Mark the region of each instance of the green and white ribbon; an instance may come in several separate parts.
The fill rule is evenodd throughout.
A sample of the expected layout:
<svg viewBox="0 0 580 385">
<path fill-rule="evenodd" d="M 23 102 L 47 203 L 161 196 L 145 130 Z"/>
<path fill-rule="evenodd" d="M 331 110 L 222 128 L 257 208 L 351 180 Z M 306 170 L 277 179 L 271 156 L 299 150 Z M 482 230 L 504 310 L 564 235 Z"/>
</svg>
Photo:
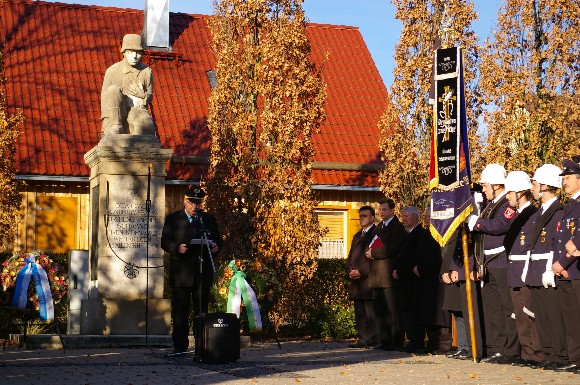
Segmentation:
<svg viewBox="0 0 580 385">
<path fill-rule="evenodd" d="M 237 268 L 234 260 L 230 262 L 229 267 L 235 272 L 230 281 L 228 297 L 227 308 L 227 313 L 235 313 L 239 319 L 240 318 L 241 306 L 241 302 L 243 299 L 246 309 L 250 330 L 262 330 L 262 324 L 260 311 L 256 296 L 254 291 L 245 279 L 246 277 L 245 273 Z"/>
</svg>

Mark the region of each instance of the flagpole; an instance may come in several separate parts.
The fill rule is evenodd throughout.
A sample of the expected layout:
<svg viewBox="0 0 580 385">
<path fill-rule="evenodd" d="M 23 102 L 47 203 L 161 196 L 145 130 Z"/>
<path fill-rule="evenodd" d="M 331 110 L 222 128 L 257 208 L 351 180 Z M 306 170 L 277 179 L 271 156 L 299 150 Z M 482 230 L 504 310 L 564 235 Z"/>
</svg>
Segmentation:
<svg viewBox="0 0 580 385">
<path fill-rule="evenodd" d="M 461 237 L 465 278 L 465 286 L 467 302 L 467 309 L 473 361 L 477 363 L 477 353 L 472 284 L 470 274 L 467 226 L 464 221 L 472 211 L 471 206 L 472 199 L 469 189 L 471 182 L 469 152 L 466 121 L 463 70 L 463 54 L 461 48 L 452 45 L 456 32 L 452 25 L 452 20 L 444 4 L 440 30 L 437 34 L 434 43 L 435 56 L 430 100 L 433 104 L 433 128 L 430 171 L 431 207 L 432 215 L 430 229 L 432 234 L 442 247 L 446 244 L 457 227 L 461 226 Z M 453 214 L 450 218 L 446 202 L 453 202 Z M 443 175 L 438 172 L 440 168 L 447 170 Z M 457 136 L 452 141 L 450 135 Z M 443 115 L 439 124 L 440 113 Z M 441 42 L 441 48 L 436 46 Z M 450 108 L 450 103 L 456 107 Z M 454 47 L 455 51 L 449 49 Z"/>
<path fill-rule="evenodd" d="M 470 277 L 469 257 L 467 225 L 464 222 L 462 225 L 462 242 L 463 258 L 465 278 L 465 285 L 467 301 L 468 311 L 468 317 L 470 333 L 470 337 L 472 350 L 472 357 L 474 362 L 477 362 L 477 351 L 475 331 L 474 311 L 473 307 L 472 288 L 472 283 Z"/>
</svg>

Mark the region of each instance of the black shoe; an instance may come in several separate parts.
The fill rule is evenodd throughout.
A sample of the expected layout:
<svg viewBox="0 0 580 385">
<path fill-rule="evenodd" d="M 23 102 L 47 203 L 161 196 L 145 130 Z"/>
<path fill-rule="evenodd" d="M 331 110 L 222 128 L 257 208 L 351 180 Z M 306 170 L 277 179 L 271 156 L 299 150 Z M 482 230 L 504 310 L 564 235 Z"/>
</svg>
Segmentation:
<svg viewBox="0 0 580 385">
<path fill-rule="evenodd" d="M 575 372 L 576 370 L 580 370 L 580 364 L 570 363 L 568 364 L 561 364 L 557 366 L 556 366 L 551 370 L 554 370 L 556 372 Z"/>
<path fill-rule="evenodd" d="M 458 356 L 466 355 L 464 356 L 468 356 L 469 354 L 469 353 L 466 349 L 462 349 L 454 352 L 450 352 L 447 354 L 446 355 L 447 358 L 461 358 Z"/>
<path fill-rule="evenodd" d="M 510 364 L 513 366 L 527 367 L 531 367 L 538 364 L 539 363 L 538 361 L 521 359 L 516 359 Z"/>
<path fill-rule="evenodd" d="M 543 360 L 545 361 L 537 362 L 537 363 L 530 366 L 530 368 L 535 369 L 549 369 L 554 366 L 559 364 L 555 362 L 547 360 Z"/>
<path fill-rule="evenodd" d="M 351 344 L 347 347 L 352 348 L 366 348 L 368 347 L 366 343 L 360 340 L 359 340 L 354 343 Z"/>
<path fill-rule="evenodd" d="M 481 360 L 481 361 L 486 363 L 501 364 L 511 364 L 514 360 L 514 358 L 505 355 L 501 353 L 497 353 L 489 357 L 487 357 Z"/>
<path fill-rule="evenodd" d="M 496 353 L 482 358 L 481 361 L 482 363 L 486 363 L 490 361 L 495 359 L 495 358 L 503 355 L 500 353 Z"/>
<path fill-rule="evenodd" d="M 457 359 L 466 360 L 473 360 L 473 357 L 470 351 L 466 350 L 462 350 L 462 352 L 453 358 Z M 480 357 L 476 357 L 475 360 L 476 362 L 480 362 L 481 361 Z"/>
<path fill-rule="evenodd" d="M 425 351 L 429 354 L 434 355 L 445 355 L 449 354 L 449 350 L 444 349 L 440 348 L 434 348 L 436 349 L 432 349 Z"/>
</svg>

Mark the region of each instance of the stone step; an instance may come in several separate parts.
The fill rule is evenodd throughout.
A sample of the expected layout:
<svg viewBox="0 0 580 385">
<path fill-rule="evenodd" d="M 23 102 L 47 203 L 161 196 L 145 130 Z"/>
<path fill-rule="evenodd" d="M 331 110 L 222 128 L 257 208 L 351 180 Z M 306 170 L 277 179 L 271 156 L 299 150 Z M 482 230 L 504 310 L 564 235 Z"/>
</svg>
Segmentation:
<svg viewBox="0 0 580 385">
<path fill-rule="evenodd" d="M 110 348 L 117 348 L 142 346 L 161 347 L 172 347 L 172 341 L 171 336 L 165 335 L 150 335 L 146 337 L 145 335 L 68 335 L 64 334 L 62 336 L 66 349 L 71 349 Z M 11 334 L 8 339 L 17 345 L 29 349 L 62 349 L 61 341 L 58 334 L 32 334 L 26 336 L 26 342 L 23 334 Z M 251 340 L 250 336 L 241 336 L 240 344 L 243 349 L 251 346 Z M 189 335 L 189 342 L 190 348 L 196 344 L 193 335 Z"/>
</svg>

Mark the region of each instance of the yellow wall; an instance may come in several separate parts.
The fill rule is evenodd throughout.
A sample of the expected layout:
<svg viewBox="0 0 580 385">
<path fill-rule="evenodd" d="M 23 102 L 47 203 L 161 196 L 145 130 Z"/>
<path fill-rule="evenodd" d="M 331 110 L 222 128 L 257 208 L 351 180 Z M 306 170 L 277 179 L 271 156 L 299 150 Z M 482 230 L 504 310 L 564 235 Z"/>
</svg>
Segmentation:
<svg viewBox="0 0 580 385">
<path fill-rule="evenodd" d="M 89 222 L 90 217 L 89 192 L 89 184 L 66 182 L 45 183 L 35 182 L 28 182 L 21 208 L 21 218 L 18 229 L 17 239 L 14 246 L 16 250 L 32 251 L 36 249 L 64 252 L 74 249 L 89 249 Z M 379 192 L 335 191 L 315 190 L 320 202 L 318 209 L 326 211 L 333 211 L 346 213 L 346 233 L 344 237 L 345 246 L 348 253 L 353 235 L 360 230 L 358 219 L 358 209 L 363 205 L 370 205 L 378 209 L 377 201 L 384 196 Z M 182 194 L 186 186 L 182 185 L 166 185 L 166 214 L 182 208 Z"/>
<path fill-rule="evenodd" d="M 21 216 L 18 228 L 16 241 L 14 245 L 14 250 L 30 251 L 39 250 L 59 252 L 66 252 L 72 249 L 88 249 L 89 188 L 88 184 L 74 183 L 48 183 L 28 182 L 23 197 L 21 208 Z"/>
</svg>

